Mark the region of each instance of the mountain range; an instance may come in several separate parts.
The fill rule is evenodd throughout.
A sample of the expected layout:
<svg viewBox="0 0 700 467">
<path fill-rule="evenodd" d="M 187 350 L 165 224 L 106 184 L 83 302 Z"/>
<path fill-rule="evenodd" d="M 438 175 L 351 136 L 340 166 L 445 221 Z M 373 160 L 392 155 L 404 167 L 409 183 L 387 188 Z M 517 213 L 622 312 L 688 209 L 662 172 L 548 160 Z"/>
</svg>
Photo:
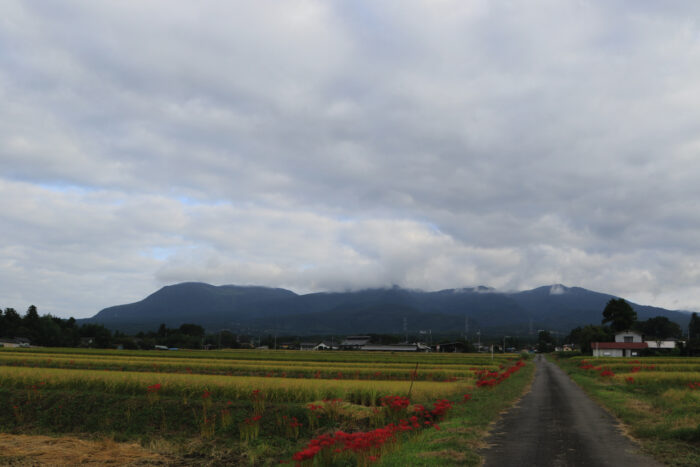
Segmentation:
<svg viewBox="0 0 700 467">
<path fill-rule="evenodd" d="M 527 335 L 542 329 L 567 334 L 573 327 L 589 324 L 600 324 L 604 307 L 610 299 L 618 297 L 577 287 L 567 287 L 560 284 L 544 286 L 522 292 L 500 292 L 485 286 L 427 292 L 396 287 L 343 292 L 325 292 L 300 295 L 286 289 L 255 286 L 215 285 L 193 282 L 187 282 L 164 287 L 138 302 L 105 308 L 92 317 L 78 321 L 102 324 L 111 329 L 129 333 L 154 330 L 162 323 L 171 328 L 186 323 L 200 324 L 209 332 L 229 330 L 235 333 L 273 333 L 293 335 L 354 334 L 374 333 L 403 334 L 405 330 L 413 335 L 421 331 L 437 334 L 466 334 L 471 337 L 478 331 L 483 335 Z M 686 328 L 690 317 L 688 312 L 641 305 L 630 302 L 641 321 L 656 316 L 664 316 Z"/>
</svg>

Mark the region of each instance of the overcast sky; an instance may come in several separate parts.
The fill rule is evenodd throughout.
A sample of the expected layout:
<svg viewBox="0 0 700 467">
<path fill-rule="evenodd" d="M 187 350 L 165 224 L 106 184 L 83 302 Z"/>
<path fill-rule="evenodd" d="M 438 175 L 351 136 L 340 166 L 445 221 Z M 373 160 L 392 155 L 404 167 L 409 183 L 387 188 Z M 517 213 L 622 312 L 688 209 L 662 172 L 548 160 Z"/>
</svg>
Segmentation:
<svg viewBox="0 0 700 467">
<path fill-rule="evenodd" d="M 30 304 L 57 316 L 88 317 L 107 306 L 138 301 L 164 285 L 187 281 L 284 287 L 300 293 L 396 285 L 427 290 L 485 285 L 506 291 L 557 283 L 609 293 L 640 303 L 676 309 L 700 310 L 700 3 L 696 1 L 345 1 L 20 1 L 0 2 L 0 305 L 24 312 Z"/>
</svg>

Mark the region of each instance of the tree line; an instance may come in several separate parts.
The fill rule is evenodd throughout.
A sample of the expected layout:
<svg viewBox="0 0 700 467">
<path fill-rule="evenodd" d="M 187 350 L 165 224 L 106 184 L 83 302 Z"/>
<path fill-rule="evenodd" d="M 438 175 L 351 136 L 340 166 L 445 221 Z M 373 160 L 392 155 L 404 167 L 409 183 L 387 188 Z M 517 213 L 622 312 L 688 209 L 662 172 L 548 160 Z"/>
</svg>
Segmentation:
<svg viewBox="0 0 700 467">
<path fill-rule="evenodd" d="M 64 319 L 47 314 L 40 317 L 36 306 L 31 305 L 22 317 L 13 307 L 0 312 L 0 338 L 25 338 L 33 345 L 51 347 L 78 347 L 83 346 L 101 348 L 121 347 L 127 349 L 152 349 L 157 345 L 182 348 L 201 348 L 207 343 L 211 345 L 223 344 L 231 348 L 238 346 L 239 337 L 226 332 L 214 335 L 206 335 L 203 327 L 196 324 L 182 324 L 179 328 L 170 329 L 163 324 L 155 331 L 141 332 L 134 336 L 129 336 L 119 331 L 112 332 L 102 325 L 90 323 L 79 325 L 73 317 Z"/>
</svg>

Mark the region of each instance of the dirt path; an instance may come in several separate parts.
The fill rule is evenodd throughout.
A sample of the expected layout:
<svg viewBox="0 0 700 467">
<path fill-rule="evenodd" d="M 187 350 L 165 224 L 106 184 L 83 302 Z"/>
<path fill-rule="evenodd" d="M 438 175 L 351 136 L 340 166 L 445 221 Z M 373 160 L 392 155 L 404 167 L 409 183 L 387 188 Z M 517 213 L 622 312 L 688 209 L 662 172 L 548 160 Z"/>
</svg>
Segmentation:
<svg viewBox="0 0 700 467">
<path fill-rule="evenodd" d="M 115 466 L 160 466 L 168 464 L 168 460 L 162 456 L 147 450 L 134 443 L 116 443 L 110 440 L 96 441 L 83 440 L 72 437 L 56 437 L 25 435 L 16 435 L 4 433 L 0 433 L 0 465 L 17 466 Z"/>
<path fill-rule="evenodd" d="M 598 467 L 606 466 L 625 467 L 649 467 L 663 465 L 639 453 L 637 446 L 622 434 L 614 418 L 595 403 L 557 366 L 538 356 L 535 361 L 537 369 L 531 391 L 497 423 L 486 441 L 491 446 L 480 453 L 485 456 L 485 467 L 518 466 L 575 466 Z"/>
</svg>

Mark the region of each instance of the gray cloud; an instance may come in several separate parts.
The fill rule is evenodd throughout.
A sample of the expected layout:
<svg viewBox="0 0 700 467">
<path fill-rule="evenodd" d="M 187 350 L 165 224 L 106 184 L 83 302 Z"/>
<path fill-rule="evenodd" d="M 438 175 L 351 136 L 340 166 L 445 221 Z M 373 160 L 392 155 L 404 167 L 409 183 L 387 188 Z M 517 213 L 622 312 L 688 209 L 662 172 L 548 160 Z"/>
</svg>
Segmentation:
<svg viewBox="0 0 700 467">
<path fill-rule="evenodd" d="M 389 285 L 433 289 L 483 284 L 511 290 L 558 282 L 592 288 L 658 306 L 697 309 L 700 246 L 698 236 L 700 84 L 698 7 L 693 1 L 662 5 L 651 2 L 536 2 L 197 2 L 4 2 L 0 7 L 0 296 L 0 305 L 22 308 L 33 302 L 44 312 L 85 317 L 108 305 L 139 299 L 162 284 L 188 280 L 285 286 L 301 292 Z"/>
</svg>

